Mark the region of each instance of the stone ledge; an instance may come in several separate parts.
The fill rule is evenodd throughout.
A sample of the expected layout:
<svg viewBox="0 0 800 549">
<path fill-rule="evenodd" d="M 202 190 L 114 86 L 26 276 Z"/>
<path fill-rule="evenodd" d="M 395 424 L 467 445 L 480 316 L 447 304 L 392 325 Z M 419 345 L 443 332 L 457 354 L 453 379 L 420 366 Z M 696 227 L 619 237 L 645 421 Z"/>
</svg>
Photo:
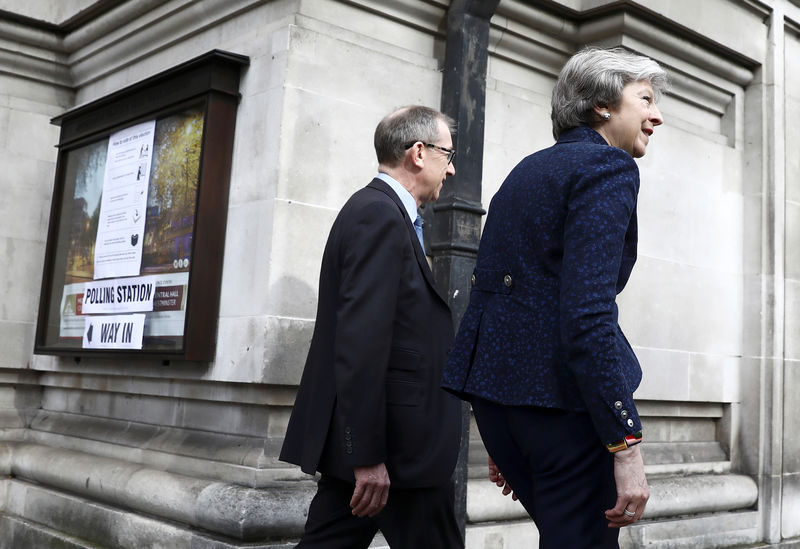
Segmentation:
<svg viewBox="0 0 800 549">
<path fill-rule="evenodd" d="M 153 548 L 186 549 L 237 549 L 243 547 L 250 549 L 276 549 L 289 546 L 268 542 L 254 544 L 232 540 L 223 540 L 156 517 L 150 517 L 128 510 L 116 508 L 17 479 L 0 482 L 9 485 L 6 508 L 0 514 L 0 547 L 68 549 L 124 548 L 133 549 Z"/>
<path fill-rule="evenodd" d="M 50 549 L 81 549 L 98 548 L 99 546 L 93 544 L 89 545 L 82 541 L 73 537 L 18 517 L 6 516 L 0 513 L 0 547 L 46 547 Z"/>
<path fill-rule="evenodd" d="M 745 511 L 714 514 L 700 517 L 683 517 L 679 520 L 670 520 L 642 521 L 630 527 L 622 529 L 620 533 L 620 548 L 625 549 L 632 549 L 644 547 L 651 549 L 708 549 L 726 547 L 739 547 L 757 542 L 759 538 L 759 515 L 757 511 Z"/>
<path fill-rule="evenodd" d="M 249 542 L 213 537 L 187 527 L 124 509 L 120 509 L 19 479 L 0 480 L 0 548 L 13 547 L 46 547 L 50 549 L 97 549 L 101 547 L 129 548 L 212 549 L 291 549 L 297 542 L 299 531 L 293 535 L 294 541 L 261 540 Z M 378 532 L 369 549 L 388 549 L 388 545 L 382 535 Z"/>
<path fill-rule="evenodd" d="M 648 478 L 651 495 L 643 518 L 649 519 L 739 510 L 749 508 L 756 503 L 758 495 L 756 483 L 749 476 L 727 474 L 723 475 L 698 475 L 679 477 Z M 467 485 L 467 518 L 471 523 L 519 519 L 528 516 L 521 504 L 512 500 L 510 496 L 504 498 L 499 488 L 487 480 L 482 481 L 474 480 Z M 714 498 L 709 498 L 707 494 L 714 494 Z"/>
<path fill-rule="evenodd" d="M 0 474 L 10 474 L 95 501 L 122 508 L 127 508 L 213 532 L 244 541 L 295 535 L 302 530 L 306 512 L 315 487 L 311 481 L 273 483 L 260 489 L 254 489 L 228 483 L 211 481 L 160 471 L 122 460 L 101 457 L 79 452 L 25 443 L 0 444 Z"/>
</svg>

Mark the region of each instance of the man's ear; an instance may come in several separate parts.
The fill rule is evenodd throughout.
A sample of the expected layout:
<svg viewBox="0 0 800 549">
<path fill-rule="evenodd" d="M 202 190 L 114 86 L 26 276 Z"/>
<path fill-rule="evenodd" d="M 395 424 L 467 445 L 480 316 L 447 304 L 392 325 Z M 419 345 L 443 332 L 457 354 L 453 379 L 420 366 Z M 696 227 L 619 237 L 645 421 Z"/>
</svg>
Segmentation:
<svg viewBox="0 0 800 549">
<path fill-rule="evenodd" d="M 423 152 L 425 148 L 420 142 L 416 142 L 407 152 L 407 157 L 412 164 L 416 167 L 420 169 L 424 167 L 424 157 Z"/>
</svg>

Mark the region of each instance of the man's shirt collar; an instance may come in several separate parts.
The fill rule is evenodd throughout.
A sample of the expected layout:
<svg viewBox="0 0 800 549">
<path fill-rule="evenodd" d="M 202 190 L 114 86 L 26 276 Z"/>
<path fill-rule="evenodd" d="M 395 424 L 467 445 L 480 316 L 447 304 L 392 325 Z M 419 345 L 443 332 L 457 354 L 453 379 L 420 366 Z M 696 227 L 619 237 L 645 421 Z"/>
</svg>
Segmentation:
<svg viewBox="0 0 800 549">
<path fill-rule="evenodd" d="M 412 225 L 418 214 L 416 201 L 410 192 L 391 176 L 383 172 L 379 172 L 376 177 L 389 185 L 394 191 L 400 199 L 409 215 Z"/>
</svg>

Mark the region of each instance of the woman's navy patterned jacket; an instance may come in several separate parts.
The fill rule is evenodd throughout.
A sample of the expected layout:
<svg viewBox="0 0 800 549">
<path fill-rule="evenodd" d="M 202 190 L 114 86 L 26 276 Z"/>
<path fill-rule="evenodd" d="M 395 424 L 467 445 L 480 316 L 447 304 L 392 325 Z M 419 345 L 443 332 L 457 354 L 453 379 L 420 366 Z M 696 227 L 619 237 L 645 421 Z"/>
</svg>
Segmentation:
<svg viewBox="0 0 800 549">
<path fill-rule="evenodd" d="M 636 259 L 637 235 L 636 205 L 640 179 L 635 161 L 626 151 L 610 146 L 590 127 L 577 127 L 563 132 L 555 145 L 524 158 L 511 172 L 493 198 L 481 240 L 468 308 L 464 315 L 443 376 L 443 386 L 465 400 L 475 396 L 506 405 L 528 405 L 588 411 L 602 443 L 610 443 L 642 429 L 632 396 L 641 381 L 641 367 L 618 324 L 616 296 L 624 288 Z"/>
</svg>

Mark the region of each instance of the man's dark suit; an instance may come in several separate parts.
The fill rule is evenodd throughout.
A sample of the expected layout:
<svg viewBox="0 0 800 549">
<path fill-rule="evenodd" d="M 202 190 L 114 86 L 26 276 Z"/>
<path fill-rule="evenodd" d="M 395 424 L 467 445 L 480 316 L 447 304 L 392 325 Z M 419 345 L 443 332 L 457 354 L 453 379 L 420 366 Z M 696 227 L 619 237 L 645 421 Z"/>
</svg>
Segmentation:
<svg viewBox="0 0 800 549">
<path fill-rule="evenodd" d="M 440 388 L 442 370 L 453 335 L 451 314 L 444 298 L 437 292 L 428 263 L 403 204 L 389 185 L 377 178 L 353 195 L 341 210 L 331 230 L 323 256 L 315 330 L 294 408 L 290 419 L 280 459 L 301 466 L 302 470 L 353 483 L 353 467 L 386 463 L 392 490 L 448 486 L 458 453 L 460 432 L 460 403 Z"/>
</svg>

